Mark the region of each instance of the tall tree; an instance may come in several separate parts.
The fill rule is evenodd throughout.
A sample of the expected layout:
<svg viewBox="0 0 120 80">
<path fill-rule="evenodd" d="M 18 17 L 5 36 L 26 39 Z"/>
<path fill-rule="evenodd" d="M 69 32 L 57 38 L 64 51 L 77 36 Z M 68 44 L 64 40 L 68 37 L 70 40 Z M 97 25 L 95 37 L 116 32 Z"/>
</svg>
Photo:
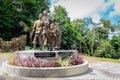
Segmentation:
<svg viewBox="0 0 120 80">
<path fill-rule="evenodd" d="M 113 36 L 111 42 L 110 40 L 110 44 L 114 47 L 115 53 L 112 57 L 115 58 L 120 58 L 120 35 L 116 36 Z"/>
<path fill-rule="evenodd" d="M 22 35 L 23 29 L 22 25 L 21 27 L 19 23 L 22 21 L 28 25 L 28 27 L 31 27 L 33 24 L 33 22 L 37 17 L 39 13 L 43 12 L 43 10 L 47 9 L 47 10 L 49 9 L 49 5 L 48 0 L 0 0 L 0 37 L 1 37 L 5 40 L 9 40 L 13 37 L 19 36 L 21 33 Z"/>
<path fill-rule="evenodd" d="M 84 40 L 83 42 L 86 30 L 86 26 L 85 28 L 86 22 L 82 19 L 77 19 L 75 20 L 74 20 L 71 22 L 74 29 L 74 32 L 77 34 L 75 36 L 76 46 L 73 46 L 77 48 L 77 51 L 78 49 L 81 53 L 83 50 L 82 51 L 83 47 Z"/>
</svg>

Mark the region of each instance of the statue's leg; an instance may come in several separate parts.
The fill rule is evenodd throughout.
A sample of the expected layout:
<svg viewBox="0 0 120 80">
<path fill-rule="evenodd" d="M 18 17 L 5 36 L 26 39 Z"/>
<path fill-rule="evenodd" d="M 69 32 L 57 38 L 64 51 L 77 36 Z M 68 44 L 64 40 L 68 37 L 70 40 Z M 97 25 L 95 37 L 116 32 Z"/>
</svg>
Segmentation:
<svg viewBox="0 0 120 80">
<path fill-rule="evenodd" d="M 58 36 L 56 34 L 54 37 L 54 48 L 57 49 L 59 47 L 57 46 L 58 40 Z"/>
<path fill-rule="evenodd" d="M 51 41 L 51 49 L 54 50 L 55 50 L 55 37 L 54 32 L 51 37 L 52 38 Z"/>
<path fill-rule="evenodd" d="M 44 35 L 44 45 L 47 45 L 47 37 L 48 36 Z"/>
<path fill-rule="evenodd" d="M 47 42 L 46 37 L 44 33 L 42 36 L 42 50 L 44 50 L 44 46 L 46 45 L 46 40 Z"/>
<path fill-rule="evenodd" d="M 58 49 L 60 49 L 60 37 L 59 34 L 56 38 L 56 44 L 55 48 Z"/>
<path fill-rule="evenodd" d="M 53 42 L 51 38 L 50 47 L 50 51 L 53 51 Z"/>
<path fill-rule="evenodd" d="M 33 45 L 33 50 L 34 50 L 38 42 L 38 38 L 39 38 L 38 34 L 35 34 L 35 36 L 33 41 L 34 47 Z"/>
<path fill-rule="evenodd" d="M 49 36 L 48 41 L 48 45 L 50 52 L 52 49 L 52 43 L 51 45 L 52 41 L 52 37 L 50 33 L 49 33 L 48 37 Z"/>
<path fill-rule="evenodd" d="M 41 40 L 42 36 L 40 34 L 39 37 L 39 41 L 40 51 L 42 47 L 42 38 Z"/>
<path fill-rule="evenodd" d="M 34 43 L 33 50 L 35 49 L 37 43 Z"/>
<path fill-rule="evenodd" d="M 41 44 L 41 49 L 44 50 L 44 35 L 42 35 Z"/>
<path fill-rule="evenodd" d="M 36 37 L 35 35 L 33 42 L 33 51 L 35 49 L 36 45 Z"/>
<path fill-rule="evenodd" d="M 50 42 L 51 38 L 50 35 L 47 35 L 47 43 L 48 49 L 49 51 L 51 47 L 49 46 L 51 45 Z"/>
</svg>

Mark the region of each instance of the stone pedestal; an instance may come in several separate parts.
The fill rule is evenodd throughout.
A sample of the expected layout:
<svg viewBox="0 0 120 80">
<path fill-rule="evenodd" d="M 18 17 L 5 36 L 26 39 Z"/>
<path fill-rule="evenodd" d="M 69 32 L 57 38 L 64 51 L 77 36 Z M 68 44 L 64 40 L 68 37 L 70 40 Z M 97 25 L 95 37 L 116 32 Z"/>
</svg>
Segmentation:
<svg viewBox="0 0 120 80">
<path fill-rule="evenodd" d="M 49 58 L 47 57 L 52 58 L 52 57 L 57 58 L 59 56 L 63 58 L 65 58 L 69 56 L 72 56 L 77 57 L 77 52 L 78 54 L 77 50 L 60 50 L 50 51 L 46 51 L 32 50 L 29 50 L 25 51 L 17 51 L 17 54 L 21 56 L 19 57 L 29 57 L 30 56 L 38 58 Z"/>
</svg>

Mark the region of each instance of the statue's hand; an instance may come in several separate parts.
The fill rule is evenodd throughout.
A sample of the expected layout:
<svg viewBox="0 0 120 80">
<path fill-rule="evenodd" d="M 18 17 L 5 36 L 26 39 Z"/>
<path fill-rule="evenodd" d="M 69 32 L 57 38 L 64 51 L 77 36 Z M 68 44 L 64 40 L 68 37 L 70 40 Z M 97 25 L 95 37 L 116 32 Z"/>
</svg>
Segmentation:
<svg viewBox="0 0 120 80">
<path fill-rule="evenodd" d="M 58 36 L 55 34 L 54 32 L 54 36 Z"/>
<path fill-rule="evenodd" d="M 43 30 L 42 34 L 45 34 L 45 30 Z"/>
</svg>

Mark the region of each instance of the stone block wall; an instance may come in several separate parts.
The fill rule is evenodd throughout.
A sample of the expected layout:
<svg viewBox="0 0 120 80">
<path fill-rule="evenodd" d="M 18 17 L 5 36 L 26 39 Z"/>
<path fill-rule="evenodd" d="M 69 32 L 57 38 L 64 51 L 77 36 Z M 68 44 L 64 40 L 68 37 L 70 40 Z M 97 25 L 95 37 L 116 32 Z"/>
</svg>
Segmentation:
<svg viewBox="0 0 120 80">
<path fill-rule="evenodd" d="M 16 38 L 12 38 L 11 41 L 4 41 L 1 37 L 0 40 L 0 52 L 5 52 L 12 51 L 25 50 L 26 42 L 26 38 L 27 36 L 26 35 L 22 35 L 22 36 Z"/>
</svg>

